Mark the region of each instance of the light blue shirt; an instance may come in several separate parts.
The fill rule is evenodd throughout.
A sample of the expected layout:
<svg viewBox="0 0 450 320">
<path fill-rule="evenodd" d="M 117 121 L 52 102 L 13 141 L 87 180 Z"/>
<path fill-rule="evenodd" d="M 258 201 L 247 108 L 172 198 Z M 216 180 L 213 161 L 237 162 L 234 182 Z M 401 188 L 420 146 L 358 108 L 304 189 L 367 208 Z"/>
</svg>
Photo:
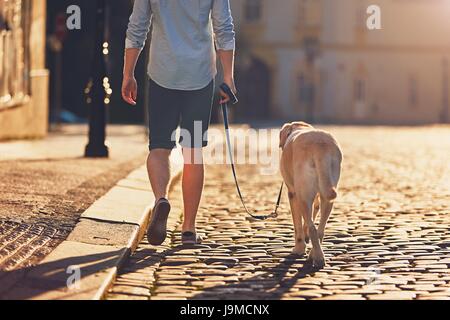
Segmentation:
<svg viewBox="0 0 450 320">
<path fill-rule="evenodd" d="M 205 88 L 217 74 L 215 43 L 218 50 L 235 50 L 235 35 L 229 0 L 135 0 L 133 12 L 129 22 L 126 40 L 126 48 L 144 48 L 151 25 L 153 27 L 152 32 L 148 73 L 152 80 L 161 86 L 169 89 L 184 90 L 196 90 Z"/>
</svg>

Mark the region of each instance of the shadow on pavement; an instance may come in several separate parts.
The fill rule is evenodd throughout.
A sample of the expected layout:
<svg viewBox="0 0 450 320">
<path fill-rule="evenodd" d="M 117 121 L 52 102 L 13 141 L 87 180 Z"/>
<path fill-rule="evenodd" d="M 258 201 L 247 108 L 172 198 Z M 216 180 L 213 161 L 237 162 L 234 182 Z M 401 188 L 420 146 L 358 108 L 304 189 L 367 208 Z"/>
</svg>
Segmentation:
<svg viewBox="0 0 450 320">
<path fill-rule="evenodd" d="M 124 254 L 124 250 L 117 250 L 104 253 L 72 257 L 41 264 L 35 267 L 25 268 L 12 271 L 0 271 L 0 300 L 54 299 L 72 299 L 91 296 L 100 288 L 100 283 L 96 279 L 96 275 L 109 270 L 117 265 L 117 259 Z M 206 288 L 191 298 L 193 300 L 207 300 L 211 299 L 232 300 L 279 300 L 301 279 L 313 274 L 317 271 L 305 263 L 305 259 L 292 255 L 286 257 L 274 267 L 264 269 L 262 273 L 242 281 Z M 140 252 L 141 259 L 136 259 L 119 272 L 118 278 L 123 274 L 151 267 L 179 251 L 190 247 L 180 246 L 159 253 L 154 249 L 146 249 Z M 72 266 L 79 266 L 81 274 L 80 289 L 68 289 L 67 282 L 72 274 L 67 269 Z M 234 266 L 227 264 L 231 273 Z"/>
<path fill-rule="evenodd" d="M 98 289 L 98 281 L 96 284 L 94 274 L 105 272 L 109 269 L 116 266 L 118 258 L 124 254 L 124 250 L 117 250 L 99 254 L 79 256 L 63 259 L 41 264 L 37 266 L 33 267 L 24 268 L 12 271 L 0 271 L 0 300 L 9 300 L 48 299 L 45 295 L 53 291 L 65 299 L 71 299 L 71 297 L 79 296 L 84 293 L 91 292 Z M 67 285 L 67 281 L 74 273 L 67 271 L 70 266 L 79 266 L 81 275 L 80 288 L 71 290 Z M 50 293 L 47 297 L 50 299 L 56 298 Z"/>
<path fill-rule="evenodd" d="M 278 265 L 265 269 L 263 274 L 260 274 L 248 279 L 238 282 L 202 289 L 202 292 L 191 298 L 193 300 L 207 300 L 211 299 L 232 300 L 280 300 L 296 284 L 298 280 L 314 274 L 318 270 L 306 263 L 306 259 L 293 255 L 289 255 L 282 260 Z M 298 269 L 294 274 L 290 274 L 294 269 Z"/>
</svg>

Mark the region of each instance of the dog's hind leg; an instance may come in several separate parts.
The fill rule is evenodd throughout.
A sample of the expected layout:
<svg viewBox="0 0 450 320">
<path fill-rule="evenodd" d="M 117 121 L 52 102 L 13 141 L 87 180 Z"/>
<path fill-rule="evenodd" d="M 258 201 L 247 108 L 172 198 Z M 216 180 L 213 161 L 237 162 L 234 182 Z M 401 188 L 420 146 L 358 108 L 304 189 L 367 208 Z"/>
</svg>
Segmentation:
<svg viewBox="0 0 450 320">
<path fill-rule="evenodd" d="M 317 195 L 314 202 L 313 209 L 313 219 L 315 223 L 318 214 L 320 210 L 320 195 Z M 305 236 L 305 242 L 308 243 L 309 243 L 310 240 L 308 227 L 306 223 L 304 223 L 303 226 L 303 232 Z"/>
<path fill-rule="evenodd" d="M 293 250 L 293 254 L 297 255 L 302 256 L 306 253 L 306 247 L 305 236 L 303 230 L 302 216 L 297 198 L 295 193 L 289 192 L 289 199 L 291 208 L 291 212 L 293 217 L 293 221 L 295 233 L 295 247 Z"/>
<path fill-rule="evenodd" d="M 333 202 L 330 201 L 322 197 L 320 201 L 321 205 L 321 209 L 320 207 L 321 212 L 320 223 L 318 229 L 318 235 L 321 242 L 322 243 L 324 238 L 325 230 L 327 224 L 331 213 L 333 208 Z"/>
<path fill-rule="evenodd" d="M 320 194 L 320 207 L 321 215 L 320 222 L 318 230 L 318 234 L 321 242 L 323 242 L 326 226 L 329 220 L 331 213 L 333 209 L 335 199 L 331 198 L 327 198 L 325 194 Z M 338 182 L 340 178 L 341 172 L 340 168 L 341 168 L 342 155 L 339 155 L 335 160 L 331 162 L 331 173 L 329 174 L 331 178 L 331 183 L 334 191 L 337 189 Z"/>
<path fill-rule="evenodd" d="M 314 223 L 313 216 L 313 202 L 315 198 L 315 194 L 310 194 L 304 193 L 299 195 L 298 202 L 299 200 L 301 210 L 304 220 L 307 225 L 313 248 L 312 249 L 309 256 L 308 261 L 313 263 L 314 266 L 318 268 L 323 268 L 325 265 L 325 259 L 324 254 L 322 250 L 321 245 L 316 227 Z"/>
</svg>

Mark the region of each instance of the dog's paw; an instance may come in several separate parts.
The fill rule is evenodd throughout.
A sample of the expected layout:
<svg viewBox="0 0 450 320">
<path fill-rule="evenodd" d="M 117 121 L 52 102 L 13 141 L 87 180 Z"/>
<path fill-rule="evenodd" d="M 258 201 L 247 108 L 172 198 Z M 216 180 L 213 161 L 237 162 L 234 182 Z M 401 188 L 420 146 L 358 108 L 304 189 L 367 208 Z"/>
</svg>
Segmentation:
<svg viewBox="0 0 450 320">
<path fill-rule="evenodd" d="M 300 256 L 304 256 L 306 253 L 306 245 L 298 245 L 292 250 L 292 254 L 295 255 Z"/>
<path fill-rule="evenodd" d="M 306 262 L 315 268 L 320 269 L 324 268 L 326 264 L 325 257 L 322 251 L 320 249 L 320 251 L 312 249 Z"/>
<path fill-rule="evenodd" d="M 321 269 L 325 267 L 326 265 L 325 258 L 321 258 L 317 260 L 316 260 L 313 262 L 313 266 L 318 269 Z"/>
</svg>

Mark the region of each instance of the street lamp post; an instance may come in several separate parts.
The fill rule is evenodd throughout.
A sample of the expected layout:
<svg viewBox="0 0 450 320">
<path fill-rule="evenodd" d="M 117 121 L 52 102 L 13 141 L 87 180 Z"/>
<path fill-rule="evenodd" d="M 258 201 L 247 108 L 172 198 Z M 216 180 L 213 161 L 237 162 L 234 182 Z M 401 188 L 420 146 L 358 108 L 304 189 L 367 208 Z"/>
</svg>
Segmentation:
<svg viewBox="0 0 450 320">
<path fill-rule="evenodd" d="M 109 150 L 105 143 L 106 137 L 107 107 L 110 101 L 111 90 L 107 73 L 107 58 L 109 47 L 107 39 L 107 21 L 106 14 L 108 1 L 104 0 L 97 0 L 96 19 L 96 31 L 94 53 L 92 67 L 92 75 L 85 91 L 87 102 L 89 106 L 89 141 L 85 151 L 85 157 L 94 158 L 105 158 L 109 156 Z"/>
</svg>

